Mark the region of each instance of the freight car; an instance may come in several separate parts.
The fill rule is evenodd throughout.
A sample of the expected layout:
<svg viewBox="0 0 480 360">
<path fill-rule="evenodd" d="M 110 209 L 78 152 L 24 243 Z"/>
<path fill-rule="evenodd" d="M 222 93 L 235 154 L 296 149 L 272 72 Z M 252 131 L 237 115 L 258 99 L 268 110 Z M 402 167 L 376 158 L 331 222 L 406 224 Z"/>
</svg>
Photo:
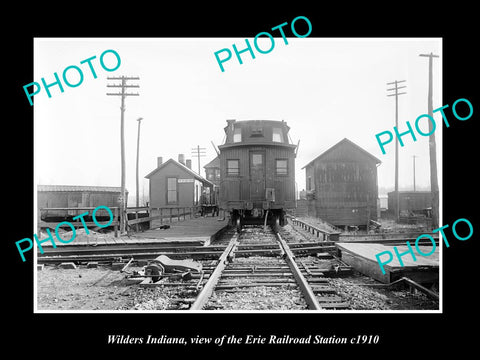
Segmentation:
<svg viewBox="0 0 480 360">
<path fill-rule="evenodd" d="M 266 223 L 284 226 L 285 222 L 285 211 L 296 207 L 295 194 L 295 167 L 296 145 L 290 143 L 288 133 L 290 128 L 285 121 L 263 120 L 249 120 L 245 121 L 227 120 L 227 125 L 224 129 L 226 134 L 225 144 L 219 146 L 221 177 L 219 201 L 220 208 L 230 214 L 230 222 L 240 231 L 243 224 Z"/>
<path fill-rule="evenodd" d="M 39 219 L 48 222 L 56 222 L 67 221 L 72 222 L 74 217 L 83 212 L 75 209 L 78 208 L 105 206 L 110 207 L 120 207 L 121 187 L 93 186 L 59 185 L 37 185 L 37 207 L 39 214 Z M 108 221 L 110 217 L 105 210 L 100 210 L 97 214 L 96 218 L 100 221 Z M 91 214 L 84 217 L 85 221 L 92 221 Z M 41 210 L 46 208 L 56 208 L 53 210 Z M 129 217 L 135 215 L 129 213 Z M 128 190 L 126 194 L 128 199 Z M 63 210 L 68 208 L 70 210 Z"/>
</svg>

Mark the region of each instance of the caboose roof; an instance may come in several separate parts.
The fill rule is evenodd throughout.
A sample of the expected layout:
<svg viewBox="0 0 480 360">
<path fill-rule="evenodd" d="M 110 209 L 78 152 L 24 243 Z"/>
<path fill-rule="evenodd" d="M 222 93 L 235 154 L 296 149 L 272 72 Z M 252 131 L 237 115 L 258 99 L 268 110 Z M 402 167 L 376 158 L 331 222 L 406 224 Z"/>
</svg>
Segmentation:
<svg viewBox="0 0 480 360">
<path fill-rule="evenodd" d="M 296 145 L 290 143 L 290 138 L 288 133 L 290 128 L 284 120 L 243 120 L 239 121 L 233 120 L 227 120 L 228 125 L 224 128 L 226 136 L 225 141 L 223 145 L 217 146 L 220 150 L 231 147 L 235 147 L 250 146 L 254 145 L 259 146 L 267 146 L 286 147 L 295 149 Z M 281 130 L 281 141 L 273 141 L 274 132 L 277 128 Z M 241 141 L 234 141 L 234 129 L 241 129 Z"/>
<path fill-rule="evenodd" d="M 234 120 L 227 120 L 228 124 L 224 129 L 226 133 L 228 129 L 232 124 L 235 126 L 247 126 L 264 125 L 271 126 L 280 125 L 286 128 L 287 132 L 291 129 L 290 128 L 284 120 L 238 120 L 240 121 Z"/>
<path fill-rule="evenodd" d="M 302 166 L 302 170 L 307 167 L 312 165 L 315 161 L 324 160 L 330 155 L 337 151 L 338 151 L 342 148 L 350 148 L 349 151 L 356 154 L 360 154 L 364 158 L 369 161 L 374 162 L 376 165 L 382 162 L 377 158 L 365 150 L 348 139 L 345 138 L 339 142 L 322 153 L 303 167 Z"/>
</svg>

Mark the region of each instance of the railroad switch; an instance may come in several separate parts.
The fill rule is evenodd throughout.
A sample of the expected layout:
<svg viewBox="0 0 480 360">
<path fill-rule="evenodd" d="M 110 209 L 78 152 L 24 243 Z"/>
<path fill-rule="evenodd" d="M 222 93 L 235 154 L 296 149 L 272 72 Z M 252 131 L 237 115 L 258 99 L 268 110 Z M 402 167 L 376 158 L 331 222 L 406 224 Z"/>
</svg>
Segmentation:
<svg viewBox="0 0 480 360">
<path fill-rule="evenodd" d="M 201 273 L 202 271 L 202 264 L 198 262 L 191 260 L 177 260 L 171 259 L 164 255 L 160 255 L 155 259 L 150 262 L 146 267 L 145 265 L 144 273 L 146 277 L 151 277 L 152 281 L 156 282 L 163 277 L 178 277 L 184 280 L 188 280 L 192 278 L 191 272 L 194 271 Z"/>
</svg>

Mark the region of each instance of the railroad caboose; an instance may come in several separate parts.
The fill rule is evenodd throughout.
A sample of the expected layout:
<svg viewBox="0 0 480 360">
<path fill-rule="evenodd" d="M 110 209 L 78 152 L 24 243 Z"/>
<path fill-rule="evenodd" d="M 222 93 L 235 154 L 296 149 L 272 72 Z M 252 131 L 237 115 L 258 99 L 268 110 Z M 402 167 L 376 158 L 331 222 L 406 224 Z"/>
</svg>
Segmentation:
<svg viewBox="0 0 480 360">
<path fill-rule="evenodd" d="M 283 226 L 285 222 L 285 210 L 295 208 L 295 167 L 296 145 L 290 143 L 288 133 L 290 128 L 285 121 L 261 120 L 252 120 L 244 121 L 228 120 L 225 129 L 226 139 L 224 144 L 219 146 L 221 175 L 219 203 L 220 208 L 229 213 L 231 222 L 239 230 L 243 224 L 258 223 L 275 223 Z"/>
</svg>

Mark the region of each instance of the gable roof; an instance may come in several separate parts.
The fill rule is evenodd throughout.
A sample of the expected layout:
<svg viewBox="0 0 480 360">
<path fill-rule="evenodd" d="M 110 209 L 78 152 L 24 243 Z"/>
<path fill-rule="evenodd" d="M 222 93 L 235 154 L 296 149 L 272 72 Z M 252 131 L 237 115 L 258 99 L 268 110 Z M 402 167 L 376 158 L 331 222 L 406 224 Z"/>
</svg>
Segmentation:
<svg viewBox="0 0 480 360">
<path fill-rule="evenodd" d="M 219 156 L 218 156 L 214 158 L 214 159 L 204 166 L 205 170 L 207 168 L 220 168 L 220 160 Z"/>
<path fill-rule="evenodd" d="M 188 173 L 193 177 L 198 180 L 205 183 L 210 184 L 213 186 L 213 183 L 199 175 L 184 165 L 171 158 L 170 159 L 163 163 L 151 172 L 144 177 L 150 179 L 153 175 L 162 169 L 168 164 L 172 164 L 180 168 Z"/>
<path fill-rule="evenodd" d="M 315 161 L 320 160 L 325 157 L 332 152 L 336 150 L 340 147 L 346 145 L 351 147 L 368 158 L 373 162 L 377 164 L 381 163 L 381 160 L 380 160 L 365 150 L 348 139 L 346 138 L 345 138 L 325 151 L 318 156 L 303 167 L 302 166 L 302 170 L 307 167 L 313 164 Z"/>
</svg>

